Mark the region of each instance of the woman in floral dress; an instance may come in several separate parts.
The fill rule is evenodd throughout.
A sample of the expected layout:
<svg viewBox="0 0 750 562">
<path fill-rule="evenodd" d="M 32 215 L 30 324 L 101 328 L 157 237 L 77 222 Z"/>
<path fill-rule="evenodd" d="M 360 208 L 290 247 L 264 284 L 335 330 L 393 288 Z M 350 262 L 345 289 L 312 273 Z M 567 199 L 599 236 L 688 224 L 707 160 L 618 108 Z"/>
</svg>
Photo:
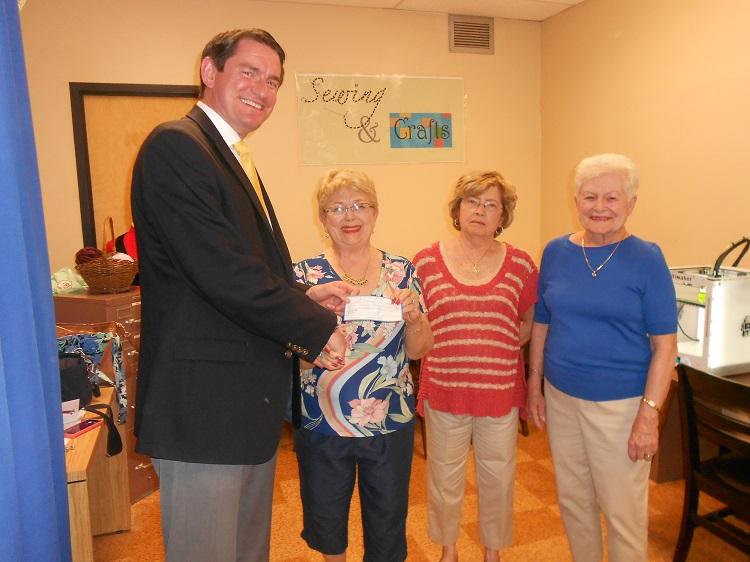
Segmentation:
<svg viewBox="0 0 750 562">
<path fill-rule="evenodd" d="M 329 252 L 301 261 L 295 268 L 298 281 L 311 285 L 341 280 L 356 286 L 360 296 L 381 297 L 379 304 L 400 306 L 400 319 L 386 321 L 371 311 L 340 323 L 349 344 L 344 367 L 336 372 L 308 365 L 301 372 L 301 426 L 295 433 L 295 446 L 299 464 L 304 523 L 302 536 L 311 548 L 321 552 L 325 561 L 346 560 L 348 516 L 354 485 L 357 478 L 362 514 L 366 562 L 398 562 L 406 559 L 406 518 L 412 453 L 415 399 L 408 361 L 421 357 L 432 348 L 432 334 L 426 318 L 420 283 L 409 260 L 372 247 L 371 238 L 378 214 L 377 197 L 372 180 L 363 172 L 334 168 L 322 178 L 317 191 L 320 221 L 332 243 Z"/>
</svg>

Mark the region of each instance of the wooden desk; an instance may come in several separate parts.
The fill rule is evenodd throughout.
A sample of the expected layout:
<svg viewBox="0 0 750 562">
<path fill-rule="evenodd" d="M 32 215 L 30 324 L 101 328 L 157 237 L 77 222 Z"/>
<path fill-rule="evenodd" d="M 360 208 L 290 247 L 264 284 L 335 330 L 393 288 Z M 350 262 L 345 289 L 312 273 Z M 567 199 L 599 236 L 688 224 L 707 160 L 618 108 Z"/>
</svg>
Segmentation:
<svg viewBox="0 0 750 562">
<path fill-rule="evenodd" d="M 744 373 L 742 374 L 730 375 L 724 378 L 745 386 L 750 386 L 750 373 Z"/>
<path fill-rule="evenodd" d="M 659 453 L 654 457 L 650 472 L 650 478 L 658 483 L 683 479 L 682 447 L 681 440 L 681 426 L 679 410 L 678 385 L 677 374 L 675 370 L 667 398 L 664 403 L 660 417 Z M 721 377 L 746 386 L 750 386 L 750 373 Z M 707 458 L 719 450 L 706 444 L 702 449 Z"/>
<path fill-rule="evenodd" d="M 131 522 L 127 467 L 125 448 L 125 438 L 120 431 L 124 446 L 123 452 L 112 457 L 106 457 L 107 431 L 106 423 L 101 426 L 71 440 L 72 449 L 66 451 L 66 464 L 72 555 L 73 562 L 88 562 L 94 560 L 92 536 L 131 529 Z M 114 388 L 102 388 L 100 398 L 94 397 L 93 402 L 115 404 Z"/>
</svg>

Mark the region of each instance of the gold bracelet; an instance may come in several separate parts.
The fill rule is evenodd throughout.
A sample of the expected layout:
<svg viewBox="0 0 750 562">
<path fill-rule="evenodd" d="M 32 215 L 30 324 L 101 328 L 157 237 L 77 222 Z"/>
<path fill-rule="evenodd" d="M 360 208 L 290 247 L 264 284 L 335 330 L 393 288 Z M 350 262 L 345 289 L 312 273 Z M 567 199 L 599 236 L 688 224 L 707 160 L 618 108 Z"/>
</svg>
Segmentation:
<svg viewBox="0 0 750 562">
<path fill-rule="evenodd" d="M 528 372 L 528 375 L 531 376 L 539 376 L 540 378 L 544 378 L 543 374 L 538 370 L 536 369 L 530 368 Z"/>
<path fill-rule="evenodd" d="M 661 412 L 661 408 L 652 400 L 644 396 L 642 398 L 642 402 L 644 403 L 655 410 L 659 413 Z"/>
</svg>

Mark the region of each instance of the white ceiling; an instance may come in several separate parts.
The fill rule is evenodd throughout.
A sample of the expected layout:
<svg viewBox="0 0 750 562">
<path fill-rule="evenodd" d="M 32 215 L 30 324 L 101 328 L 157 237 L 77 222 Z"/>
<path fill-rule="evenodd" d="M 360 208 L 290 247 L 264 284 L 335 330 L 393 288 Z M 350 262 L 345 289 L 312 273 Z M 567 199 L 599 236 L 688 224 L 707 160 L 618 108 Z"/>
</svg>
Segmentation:
<svg viewBox="0 0 750 562">
<path fill-rule="evenodd" d="M 448 14 L 482 16 L 526 20 L 541 21 L 583 1 L 584 0 L 267 0 L 274 2 L 373 8 L 444 13 Z"/>
</svg>

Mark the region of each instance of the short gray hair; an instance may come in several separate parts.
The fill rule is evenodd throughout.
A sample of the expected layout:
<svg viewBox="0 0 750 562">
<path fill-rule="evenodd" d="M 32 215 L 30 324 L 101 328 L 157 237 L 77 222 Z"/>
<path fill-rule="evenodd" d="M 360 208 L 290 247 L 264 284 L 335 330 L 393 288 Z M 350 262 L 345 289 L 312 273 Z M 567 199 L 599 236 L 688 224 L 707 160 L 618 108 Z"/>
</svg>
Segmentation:
<svg viewBox="0 0 750 562">
<path fill-rule="evenodd" d="M 637 169 L 631 159 L 621 154 L 613 153 L 605 153 L 587 157 L 580 161 L 575 170 L 575 176 L 574 183 L 576 196 L 579 194 L 583 183 L 596 178 L 605 174 L 612 173 L 620 175 L 623 180 L 623 188 L 629 200 L 636 195 L 639 184 L 639 178 Z"/>
</svg>

